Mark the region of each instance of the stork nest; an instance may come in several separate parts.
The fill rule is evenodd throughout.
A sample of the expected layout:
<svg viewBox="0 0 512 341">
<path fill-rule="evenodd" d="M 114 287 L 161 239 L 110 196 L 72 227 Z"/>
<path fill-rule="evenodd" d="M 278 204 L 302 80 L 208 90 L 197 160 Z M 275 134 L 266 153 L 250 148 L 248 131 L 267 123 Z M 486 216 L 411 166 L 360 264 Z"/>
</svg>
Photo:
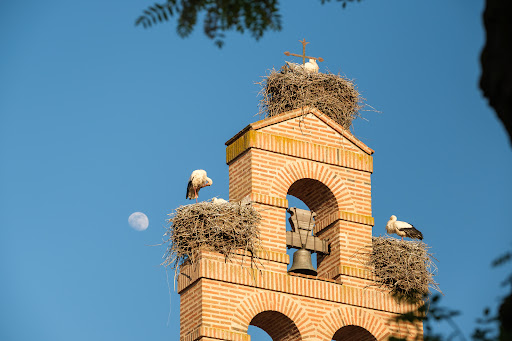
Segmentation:
<svg viewBox="0 0 512 341">
<path fill-rule="evenodd" d="M 378 285 L 390 289 L 392 295 L 414 301 L 419 301 L 423 296 L 428 294 L 430 289 L 434 289 L 441 292 L 437 284 L 433 279 L 434 274 L 437 273 L 437 267 L 434 262 L 435 259 L 432 254 L 427 251 L 431 248 L 421 241 L 404 241 L 386 236 L 384 237 L 372 237 L 373 247 L 369 255 L 368 265 L 375 276 Z"/>
<path fill-rule="evenodd" d="M 179 207 L 169 215 L 168 224 L 164 237 L 164 244 L 168 244 L 164 257 L 163 266 L 170 267 L 177 273 L 186 260 L 190 260 L 193 265 L 196 261 L 197 251 L 201 249 L 219 252 L 229 259 L 240 249 L 247 251 L 251 254 L 251 267 L 257 257 L 254 252 L 259 249 L 260 241 L 259 225 L 261 218 L 260 214 L 250 205 L 238 203 L 231 203 L 215 204 L 211 202 L 201 202 Z"/>
<path fill-rule="evenodd" d="M 262 88 L 259 93 L 261 97 L 259 105 L 259 114 L 269 118 L 291 110 L 308 106 L 317 108 L 346 129 L 350 127 L 354 119 L 360 116 L 359 111 L 363 106 L 364 100 L 356 89 L 353 82 L 344 77 L 330 73 L 309 73 L 299 65 L 288 63 L 278 71 L 274 69 L 258 83 Z"/>
</svg>

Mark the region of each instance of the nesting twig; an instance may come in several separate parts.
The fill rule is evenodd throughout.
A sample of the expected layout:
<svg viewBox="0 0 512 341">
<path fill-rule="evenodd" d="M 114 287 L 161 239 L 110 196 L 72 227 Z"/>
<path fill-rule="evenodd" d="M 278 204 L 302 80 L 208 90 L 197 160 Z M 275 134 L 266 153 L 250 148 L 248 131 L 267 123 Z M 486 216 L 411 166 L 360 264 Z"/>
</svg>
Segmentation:
<svg viewBox="0 0 512 341">
<path fill-rule="evenodd" d="M 315 107 L 341 125 L 347 130 L 355 118 L 359 117 L 359 111 L 363 105 L 363 99 L 355 87 L 353 82 L 339 75 L 328 73 L 310 73 L 299 67 L 292 68 L 284 66 L 279 72 L 272 69 L 269 75 L 265 76 L 261 82 L 257 83 L 262 86 L 260 93 L 259 114 L 269 117 L 277 115 L 287 111 L 307 106 Z"/>
<path fill-rule="evenodd" d="M 431 288 L 441 292 L 437 283 L 433 280 L 433 276 L 437 271 L 437 267 L 434 262 L 435 258 L 428 251 L 429 247 L 424 243 L 420 241 L 404 241 L 386 236 L 384 237 L 373 237 L 372 249 L 369 253 L 368 262 L 368 266 L 376 277 L 377 285 L 389 288 L 392 294 L 412 300 L 418 300 L 428 293 Z"/>
<path fill-rule="evenodd" d="M 178 207 L 170 216 L 164 237 L 164 244 L 167 244 L 167 249 L 164 255 L 162 265 L 166 267 L 171 267 L 177 273 L 184 262 L 188 259 L 193 265 L 196 261 L 196 254 L 199 249 L 213 250 L 222 254 L 229 260 L 237 250 L 242 249 L 251 253 L 251 267 L 258 258 L 256 251 L 260 249 L 259 229 L 260 215 L 252 206 L 238 203 L 229 203 L 217 204 L 210 202 L 200 202 L 193 204 Z"/>
</svg>

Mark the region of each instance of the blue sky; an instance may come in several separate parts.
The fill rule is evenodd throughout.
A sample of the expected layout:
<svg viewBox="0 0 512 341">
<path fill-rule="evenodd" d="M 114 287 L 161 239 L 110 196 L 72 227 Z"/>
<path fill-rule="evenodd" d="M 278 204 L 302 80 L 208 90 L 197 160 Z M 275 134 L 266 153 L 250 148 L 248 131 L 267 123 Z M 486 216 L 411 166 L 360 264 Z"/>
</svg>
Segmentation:
<svg viewBox="0 0 512 341">
<path fill-rule="evenodd" d="M 134 26 L 134 20 L 151 1 L 8 1 L 0 2 L 0 212 L 2 219 L 0 234 L 0 340 L 177 340 L 179 335 L 179 295 L 168 292 L 165 270 L 159 266 L 164 248 L 150 245 L 160 243 L 167 214 L 184 203 L 186 184 L 192 169 L 205 168 L 215 184 L 201 191 L 202 199 L 218 196 L 228 199 L 228 171 L 223 143 L 249 123 L 257 120 L 257 82 L 271 67 L 280 67 L 287 59 L 283 51 L 301 52 L 300 39 L 309 41 L 308 54 L 326 59 L 319 67 L 354 79 L 367 102 L 382 113 L 362 112 L 368 121 L 356 120 L 353 133 L 374 150 L 373 199 L 374 235 L 383 234 L 386 221 L 392 213 L 420 228 L 440 263 L 437 279 L 445 295 L 442 303 L 463 313 L 455 320 L 468 335 L 485 305 L 495 306 L 504 291 L 499 285 L 511 268 L 491 269 L 490 261 L 511 247 L 510 206 L 512 151 L 503 128 L 478 91 L 479 54 L 485 40 L 481 20 L 483 1 L 452 0 L 448 1 L 365 0 L 342 9 L 339 4 L 316 1 L 289 1 L 282 4 L 283 31 L 269 34 L 256 43 L 249 35 L 228 34 L 225 47 L 219 50 L 203 35 L 200 27 L 186 40 L 177 37 L 173 23 L 146 30 Z M 126 220 L 134 210 L 148 214 L 149 229 L 140 233 L 130 228 Z M 263 340 L 258 331 L 250 330 L 254 340 Z"/>
</svg>

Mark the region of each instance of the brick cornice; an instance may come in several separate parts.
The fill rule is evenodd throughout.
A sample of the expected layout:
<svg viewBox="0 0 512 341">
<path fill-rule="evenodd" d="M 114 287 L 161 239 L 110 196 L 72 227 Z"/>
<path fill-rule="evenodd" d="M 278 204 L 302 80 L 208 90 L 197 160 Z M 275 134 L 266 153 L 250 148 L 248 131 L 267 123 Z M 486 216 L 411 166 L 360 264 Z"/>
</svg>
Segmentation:
<svg viewBox="0 0 512 341">
<path fill-rule="evenodd" d="M 370 226 L 374 226 L 374 219 L 372 216 L 366 215 L 350 212 L 340 210 L 332 213 L 326 217 L 322 217 L 315 225 L 313 230 L 315 234 L 319 234 L 323 232 L 327 228 L 337 221 L 342 220 L 361 224 Z"/>
<path fill-rule="evenodd" d="M 273 196 L 268 195 L 255 192 L 251 192 L 251 200 L 254 202 L 267 205 L 274 206 L 286 209 L 288 208 L 288 199 L 284 198 Z"/>
<path fill-rule="evenodd" d="M 250 341 L 251 337 L 247 333 L 235 332 L 223 329 L 201 325 L 196 328 L 188 334 L 184 336 L 180 337 L 180 341 L 194 341 L 199 339 L 202 337 L 206 337 L 220 340 L 237 341 Z"/>
<path fill-rule="evenodd" d="M 329 277 L 333 277 L 337 275 L 343 275 L 353 277 L 370 280 L 375 280 L 375 276 L 367 269 L 359 267 L 348 266 L 344 265 L 339 265 L 341 266 L 336 266 L 334 270 L 333 271 L 333 276 L 329 276 Z"/>
<path fill-rule="evenodd" d="M 296 276 L 283 273 L 246 267 L 239 264 L 227 263 L 203 257 L 195 265 L 187 267 L 196 268 L 191 271 L 184 270 L 188 275 L 184 282 L 180 283 L 182 278 L 178 278 L 179 286 L 178 290 L 181 295 L 181 292 L 201 278 L 214 280 L 279 292 L 316 299 L 340 303 L 358 307 L 395 313 L 404 313 L 415 308 L 411 305 L 406 303 L 397 304 L 388 293 L 370 288 L 359 288 L 334 282 L 336 281 L 306 276 Z M 188 285 L 183 285 L 186 281 Z"/>
<path fill-rule="evenodd" d="M 186 289 L 195 281 L 200 278 L 199 263 L 197 262 L 193 264 L 189 263 L 186 265 L 181 266 L 179 275 L 178 276 L 178 293 Z M 259 267 L 263 262 L 263 267 L 266 262 L 272 262 L 284 264 L 289 264 L 290 258 L 286 252 L 280 252 L 263 249 L 257 249 L 254 255 L 258 258 L 254 261 L 255 266 Z M 200 250 L 202 257 L 206 256 L 210 259 L 214 259 L 221 262 L 225 262 L 226 258 L 220 254 L 207 249 Z M 242 249 L 239 249 L 234 252 L 238 257 L 238 261 L 243 264 L 245 262 L 251 264 L 251 253 Z"/>
<path fill-rule="evenodd" d="M 361 153 L 357 153 L 349 150 L 299 140 L 270 133 L 253 130 L 248 130 L 240 136 L 226 147 L 226 163 L 229 164 L 248 149 L 254 148 L 305 159 L 344 167 L 369 172 L 373 172 L 373 159 L 371 155 Z"/>
</svg>

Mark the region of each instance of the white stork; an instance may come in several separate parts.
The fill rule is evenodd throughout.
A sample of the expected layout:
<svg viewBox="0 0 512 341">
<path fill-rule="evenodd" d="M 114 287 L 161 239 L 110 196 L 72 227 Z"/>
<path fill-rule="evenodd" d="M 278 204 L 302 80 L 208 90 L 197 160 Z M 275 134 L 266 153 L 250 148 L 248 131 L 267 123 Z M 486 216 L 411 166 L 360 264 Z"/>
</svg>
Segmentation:
<svg viewBox="0 0 512 341">
<path fill-rule="evenodd" d="M 308 62 L 304 64 L 304 68 L 307 72 L 312 73 L 318 73 L 319 69 L 319 67 L 315 59 L 309 59 L 309 62 Z"/>
<path fill-rule="evenodd" d="M 216 205 L 225 204 L 229 202 L 224 199 L 215 197 L 213 198 L 211 199 L 213 200 L 211 200 L 213 204 L 218 204 Z"/>
<path fill-rule="evenodd" d="M 194 170 L 191 175 L 188 184 L 187 189 L 186 198 L 191 200 L 196 199 L 197 204 L 198 193 L 200 189 L 207 186 L 211 186 L 213 182 L 210 178 L 208 178 L 205 170 Z"/>
<path fill-rule="evenodd" d="M 299 65 L 299 64 L 286 61 L 285 62 L 286 66 L 283 66 L 282 69 L 282 73 L 286 72 L 286 68 L 287 68 L 292 71 L 296 71 L 301 69 L 302 67 L 302 65 Z"/>
<path fill-rule="evenodd" d="M 402 237 L 408 237 L 412 239 L 417 239 L 422 240 L 424 235 L 412 225 L 406 222 L 401 221 L 397 221 L 397 217 L 394 215 L 392 215 L 386 226 L 387 233 L 391 234 L 394 233 Z"/>
</svg>

